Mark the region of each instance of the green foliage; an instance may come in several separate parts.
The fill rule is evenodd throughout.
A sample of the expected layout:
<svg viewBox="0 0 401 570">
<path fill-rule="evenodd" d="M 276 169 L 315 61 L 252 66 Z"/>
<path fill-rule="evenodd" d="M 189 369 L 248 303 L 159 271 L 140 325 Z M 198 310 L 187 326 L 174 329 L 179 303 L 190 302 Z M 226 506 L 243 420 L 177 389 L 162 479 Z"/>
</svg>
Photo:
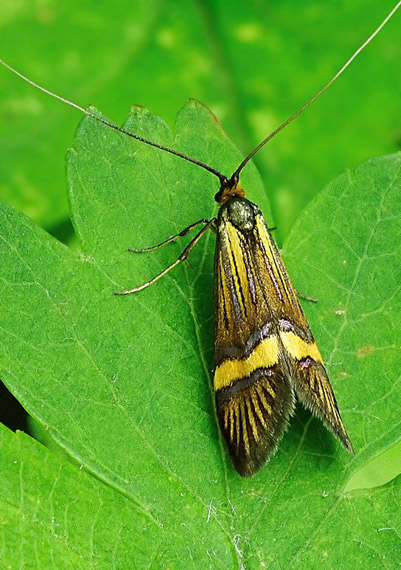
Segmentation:
<svg viewBox="0 0 401 570">
<path fill-rule="evenodd" d="M 6 567 L 55 568 L 230 568 L 397 568 L 400 560 L 399 477 L 400 390 L 399 375 L 400 317 L 401 157 L 376 158 L 341 176 L 323 190 L 300 217 L 285 245 L 284 256 L 297 289 L 319 299 L 319 304 L 304 306 L 328 367 L 344 420 L 357 452 L 353 458 L 345 452 L 320 422 L 299 409 L 275 457 L 254 477 L 245 481 L 234 472 L 215 423 L 210 375 L 213 339 L 213 233 L 190 254 L 191 267 L 180 267 L 146 291 L 120 298 L 112 292 L 143 283 L 174 260 L 189 238 L 148 254 L 128 253 L 127 248 L 151 246 L 202 217 L 210 217 L 216 211 L 212 197 L 219 185 L 214 177 L 195 166 L 135 142 L 86 118 L 82 122 L 67 160 L 71 217 L 81 244 L 81 252 L 72 252 L 9 206 L 2 206 L 1 242 L 2 276 L 0 345 L 2 350 L 0 373 L 9 388 L 72 461 L 72 465 L 24 435 L 2 431 L 0 542 L 2 564 Z M 126 125 L 136 133 L 175 147 L 230 174 L 240 156 L 211 114 L 201 105 L 191 101 L 179 114 L 174 134 L 160 119 L 137 107 Z M 384 487 L 353 485 L 353 491 L 344 492 L 356 473 L 390 449 L 393 464 L 385 463 Z M 270 226 L 272 221 L 257 171 L 249 164 L 242 179 L 249 198 L 260 205 Z"/>
<path fill-rule="evenodd" d="M 319 0 L 241 1 L 185 2 L 181 0 L 120 0 L 118 4 L 83 0 L 78 3 L 2 0 L 0 20 L 1 57 L 34 80 L 85 107 L 92 103 L 116 122 L 120 122 L 132 104 L 142 104 L 173 124 L 176 111 L 190 96 L 200 100 L 213 110 L 238 146 L 246 153 L 321 88 L 374 29 L 394 4 L 394 0 Z M 398 13 L 374 42 L 353 64 L 343 77 L 310 109 L 255 158 L 266 182 L 281 242 L 302 209 L 327 181 L 345 169 L 373 156 L 394 152 L 399 149 L 400 132 L 396 122 L 399 112 L 401 44 L 401 19 Z M 59 224 L 69 218 L 65 195 L 64 154 L 71 142 L 78 118 L 75 111 L 35 91 L 5 70 L 0 69 L 0 196 L 20 210 L 60 236 Z"/>
</svg>

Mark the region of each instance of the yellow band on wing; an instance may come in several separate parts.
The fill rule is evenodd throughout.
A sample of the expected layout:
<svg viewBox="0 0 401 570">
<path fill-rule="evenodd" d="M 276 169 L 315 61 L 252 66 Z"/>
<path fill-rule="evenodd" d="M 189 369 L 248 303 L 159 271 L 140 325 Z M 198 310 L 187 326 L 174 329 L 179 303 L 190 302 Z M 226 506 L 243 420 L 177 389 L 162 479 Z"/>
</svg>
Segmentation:
<svg viewBox="0 0 401 570">
<path fill-rule="evenodd" d="M 229 386 L 234 382 L 244 377 L 250 376 L 253 372 L 259 368 L 268 368 L 278 363 L 278 342 L 276 336 L 271 336 L 261 341 L 246 359 L 238 359 L 226 360 L 216 367 L 214 375 L 214 390 L 216 391 Z"/>
<path fill-rule="evenodd" d="M 315 342 L 310 344 L 305 341 L 293 332 L 281 332 L 280 335 L 285 348 L 292 357 L 297 360 L 301 360 L 307 357 L 309 357 L 319 363 L 323 363 L 321 355 L 319 350 Z"/>
</svg>

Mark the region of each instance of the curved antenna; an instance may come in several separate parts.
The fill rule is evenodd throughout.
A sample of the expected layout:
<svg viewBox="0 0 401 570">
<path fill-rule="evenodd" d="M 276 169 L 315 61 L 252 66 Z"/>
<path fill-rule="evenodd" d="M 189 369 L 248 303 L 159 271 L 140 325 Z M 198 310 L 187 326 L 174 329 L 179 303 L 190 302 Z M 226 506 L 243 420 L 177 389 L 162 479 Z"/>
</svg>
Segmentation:
<svg viewBox="0 0 401 570">
<path fill-rule="evenodd" d="M 401 5 L 401 0 L 400 0 L 382 22 L 371 35 L 354 53 L 328 83 L 297 111 L 265 138 L 241 163 L 229 179 L 217 170 L 206 164 L 198 160 L 160 144 L 151 141 L 133 133 L 103 118 L 96 115 L 90 111 L 71 101 L 60 96 L 41 86 L 19 72 L 4 61 L 0 59 L 0 63 L 10 71 L 35 88 L 60 101 L 76 109 L 94 119 L 117 131 L 148 145 L 171 154 L 196 165 L 204 169 L 219 178 L 222 192 L 224 188 L 233 188 L 237 186 L 239 179 L 239 174 L 245 166 L 261 148 L 311 105 L 319 96 L 323 94 L 346 69 L 366 46 L 372 41 L 398 9 Z"/>
<path fill-rule="evenodd" d="M 390 13 L 386 17 L 371 35 L 354 53 L 341 68 L 321 90 L 316 93 L 313 97 L 284 122 L 280 125 L 259 144 L 241 163 L 231 177 L 230 182 L 234 183 L 238 182 L 240 173 L 245 166 L 261 148 L 311 105 L 319 96 L 323 94 L 346 69 L 366 46 L 370 43 L 381 30 L 401 5 L 401 0 L 400 0 Z"/>
<path fill-rule="evenodd" d="M 45 88 L 31 80 L 2 60 L 0 58 L 0 63 L 10 71 L 35 88 L 56 99 L 78 110 L 84 114 L 102 123 L 115 130 L 148 145 L 176 156 L 196 165 L 208 171 L 218 177 L 222 186 L 228 183 L 228 178 L 210 166 L 202 162 L 163 145 L 156 143 L 133 133 L 97 115 L 75 103 Z"/>
</svg>

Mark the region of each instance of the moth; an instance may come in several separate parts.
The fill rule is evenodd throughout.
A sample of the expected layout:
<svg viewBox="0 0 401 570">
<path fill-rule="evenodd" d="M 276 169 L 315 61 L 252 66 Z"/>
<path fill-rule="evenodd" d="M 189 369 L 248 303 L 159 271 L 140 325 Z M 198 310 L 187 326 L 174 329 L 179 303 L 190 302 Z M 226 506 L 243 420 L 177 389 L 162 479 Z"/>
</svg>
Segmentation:
<svg viewBox="0 0 401 570">
<path fill-rule="evenodd" d="M 334 433 L 348 451 L 353 452 L 352 444 L 344 426 L 322 358 L 274 240 L 258 207 L 247 199 L 239 181 L 239 167 L 229 180 L 221 174 L 221 186 L 215 198 L 219 205 L 218 216 L 210 220 L 202 219 L 158 245 L 138 252 L 161 247 L 203 224 L 202 228 L 176 261 L 159 275 L 141 286 L 115 293 L 121 295 L 136 293 L 152 284 L 185 259 L 204 234 L 211 228 L 216 234 L 214 270 L 215 327 L 213 384 L 218 421 L 236 470 L 244 477 L 254 474 L 275 451 L 293 413 L 295 404 L 295 396 Z"/>
<path fill-rule="evenodd" d="M 219 179 L 220 187 L 215 197 L 220 209 L 216 218 L 199 220 L 158 245 L 136 251 L 148 251 L 165 245 L 201 226 L 199 231 L 175 262 L 149 281 L 137 287 L 116 292 L 117 296 L 136 293 L 153 284 L 186 259 L 191 251 L 209 230 L 216 232 L 216 243 L 214 267 L 215 328 L 213 384 L 218 422 L 236 470 L 242 476 L 247 477 L 257 472 L 274 453 L 294 411 L 296 398 L 326 425 L 350 453 L 354 451 L 346 430 L 320 353 L 274 240 L 259 208 L 245 197 L 245 192 L 240 183 L 240 173 L 253 156 L 270 140 L 300 114 L 340 76 L 364 47 L 368 45 L 398 8 L 399 3 L 368 39 L 352 56 L 332 79 L 309 101 L 261 142 L 241 163 L 232 175 L 228 177 L 201 161 L 127 131 L 88 110 L 49 91 L 30 80 L 1 60 L 2 64 L 28 83 L 114 129 L 137 140 L 192 163 L 212 173 Z"/>
</svg>

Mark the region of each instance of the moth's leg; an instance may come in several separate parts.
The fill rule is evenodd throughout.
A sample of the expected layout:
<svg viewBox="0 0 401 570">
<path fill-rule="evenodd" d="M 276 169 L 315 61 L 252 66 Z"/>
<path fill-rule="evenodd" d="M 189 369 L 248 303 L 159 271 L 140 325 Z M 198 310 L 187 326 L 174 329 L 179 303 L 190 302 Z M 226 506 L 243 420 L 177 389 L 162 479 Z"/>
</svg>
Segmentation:
<svg viewBox="0 0 401 570">
<path fill-rule="evenodd" d="M 217 227 L 216 223 L 217 219 L 215 218 L 211 221 L 213 222 L 210 227 L 211 230 L 216 234 L 217 234 Z"/>
<path fill-rule="evenodd" d="M 129 251 L 134 252 L 146 252 L 151 251 L 157 249 L 186 235 L 199 225 L 202 224 L 207 224 L 209 221 L 203 218 L 185 228 L 179 233 L 175 235 L 170 237 L 162 242 L 156 245 L 145 248 L 138 249 L 136 248 L 130 248 Z"/>
<path fill-rule="evenodd" d="M 117 295 L 125 295 L 137 292 L 151 285 L 167 274 L 171 270 L 182 262 L 186 260 L 190 252 L 205 234 L 207 230 L 215 226 L 216 219 L 214 218 L 208 221 L 206 219 L 206 224 L 195 237 L 182 252 L 175 262 L 174 262 L 159 274 L 155 277 L 142 285 L 128 290 L 121 291 L 114 293 Z M 198 224 L 202 222 L 199 220 Z M 194 224 L 191 225 L 194 227 Z"/>
<path fill-rule="evenodd" d="M 300 291 L 296 291 L 297 296 L 300 298 L 313 303 L 318 303 L 318 299 L 310 297 L 304 294 L 299 292 Z"/>
</svg>

